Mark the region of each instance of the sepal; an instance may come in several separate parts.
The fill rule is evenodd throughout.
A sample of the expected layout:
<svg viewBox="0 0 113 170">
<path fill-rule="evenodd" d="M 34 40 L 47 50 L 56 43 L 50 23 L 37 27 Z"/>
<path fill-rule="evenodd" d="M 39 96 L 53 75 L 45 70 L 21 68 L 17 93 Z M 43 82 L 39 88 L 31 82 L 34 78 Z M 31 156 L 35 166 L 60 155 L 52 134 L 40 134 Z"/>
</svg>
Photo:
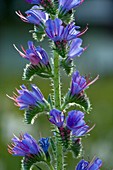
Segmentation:
<svg viewBox="0 0 113 170">
<path fill-rule="evenodd" d="M 60 42 L 60 41 L 55 42 L 55 47 L 53 47 L 53 51 L 54 50 L 63 58 L 65 58 L 67 53 L 67 41 L 63 40 L 63 41 Z"/>
<path fill-rule="evenodd" d="M 45 111 L 49 111 L 49 103 L 48 105 L 47 101 L 44 101 L 47 103 L 43 104 L 38 103 L 38 106 L 32 107 L 31 107 L 27 110 L 25 111 L 24 116 L 24 121 L 28 124 L 33 124 L 35 119 L 36 119 L 39 114 Z"/>
<path fill-rule="evenodd" d="M 32 35 L 33 39 L 39 42 L 43 41 L 44 37 L 45 37 L 45 33 L 44 26 L 39 26 L 41 25 L 37 26 L 35 24 L 34 29 L 35 30 L 31 30 L 28 32 L 32 33 Z"/>
<path fill-rule="evenodd" d="M 68 24 L 68 23 L 73 21 L 74 20 L 74 16 L 75 10 L 70 10 L 69 12 L 65 13 L 61 12 L 61 9 L 58 14 L 58 19 L 59 17 L 62 21 L 63 20 L 64 23 Z"/>
<path fill-rule="evenodd" d="M 61 65 L 65 71 L 67 75 L 73 74 L 72 73 L 74 65 L 72 60 L 68 60 L 64 59 L 64 61 L 62 58 L 61 63 Z"/>
<path fill-rule="evenodd" d="M 43 152 L 37 155 L 34 155 L 26 156 L 22 159 L 21 164 L 22 170 L 31 170 L 33 165 L 34 164 L 38 162 L 41 162 L 45 161 L 45 156 Z M 43 154 L 42 155 L 42 153 L 43 153 Z"/>
<path fill-rule="evenodd" d="M 88 112 L 88 114 L 91 109 L 91 104 L 89 99 L 85 93 L 83 94 L 71 96 L 73 95 L 70 94 L 70 90 L 66 95 L 64 99 L 64 103 L 63 106 L 64 104 L 63 109 L 65 105 L 66 108 L 66 105 L 71 104 L 72 104 L 78 107 L 84 111 Z"/>
<path fill-rule="evenodd" d="M 82 146 L 81 139 L 80 138 L 76 139 L 78 138 L 74 139 L 72 139 L 72 142 L 69 149 L 72 153 L 74 158 L 77 158 L 81 156 L 82 149 L 83 147 Z"/>
<path fill-rule="evenodd" d="M 30 80 L 31 81 L 35 75 L 37 75 L 43 78 L 48 78 L 53 77 L 52 72 L 52 70 L 50 64 L 46 65 L 43 65 L 39 63 L 38 65 L 33 65 L 30 63 L 29 65 L 28 63 L 24 69 L 23 78 L 23 80 Z"/>
</svg>

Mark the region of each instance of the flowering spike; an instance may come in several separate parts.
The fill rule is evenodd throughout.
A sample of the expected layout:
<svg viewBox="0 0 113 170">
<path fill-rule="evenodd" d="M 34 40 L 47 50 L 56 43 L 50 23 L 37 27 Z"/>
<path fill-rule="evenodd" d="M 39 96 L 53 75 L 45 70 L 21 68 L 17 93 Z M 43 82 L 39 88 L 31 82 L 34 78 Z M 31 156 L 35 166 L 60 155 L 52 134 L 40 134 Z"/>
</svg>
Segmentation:
<svg viewBox="0 0 113 170">
<path fill-rule="evenodd" d="M 78 34 L 81 32 L 77 30 L 81 27 L 77 26 L 75 26 L 75 24 L 76 23 L 72 22 L 66 26 L 64 24 L 59 18 L 57 18 L 54 20 L 48 19 L 46 22 L 46 33 L 49 38 L 54 41 L 55 46 L 54 48 L 60 56 L 61 55 L 64 59 L 66 56 L 67 51 L 68 43 L 69 42 L 78 37 Z"/>
<path fill-rule="evenodd" d="M 25 135 L 20 135 L 20 137 L 19 138 L 15 136 L 14 137 L 13 139 L 12 137 L 12 141 L 13 143 L 11 147 L 9 145 L 8 148 L 9 153 L 13 155 L 14 156 L 20 156 L 24 157 L 22 161 L 22 169 L 25 170 L 29 170 L 34 163 L 42 161 L 45 161 L 45 155 L 43 151 L 36 141 L 32 136 L 27 133 L 23 134 Z"/>
<path fill-rule="evenodd" d="M 80 148 L 81 144 L 76 143 L 74 139 L 76 138 L 76 140 L 82 136 L 83 136 L 89 132 L 89 126 L 87 125 L 86 124 L 84 120 L 84 113 L 80 111 L 76 110 L 71 110 L 73 111 L 68 112 L 68 117 L 67 115 L 66 119 L 62 112 L 56 109 L 54 109 L 50 111 L 50 116 L 49 120 L 52 124 L 56 125 L 59 131 L 59 135 L 58 133 L 57 137 L 62 144 L 65 150 L 66 150 L 71 147 L 74 147 L 73 144 L 74 141 L 77 145 L 80 152 Z M 74 149 L 75 152 L 77 148 L 76 149 L 72 148 Z M 77 152 L 78 154 L 78 151 Z"/>
<path fill-rule="evenodd" d="M 36 6 L 33 6 L 29 11 L 28 9 L 25 13 L 27 16 L 26 17 L 22 15 L 23 14 L 19 11 L 17 12 L 16 10 L 16 14 L 20 17 L 22 21 L 33 24 L 39 26 L 43 27 L 44 30 L 44 24 L 46 21 L 47 19 L 48 21 L 48 14 L 46 14 L 46 13 L 41 11 L 39 7 L 35 5 Z"/>
<path fill-rule="evenodd" d="M 68 93 L 66 94 L 65 98 L 65 102 L 64 106 L 65 105 L 69 103 L 74 103 L 78 105 L 87 111 L 89 111 L 91 109 L 90 106 L 90 102 L 85 93 L 84 94 L 84 90 L 86 90 L 89 86 L 90 85 L 94 83 L 99 77 L 98 75 L 92 82 L 89 78 L 90 77 L 85 77 L 80 75 L 79 72 L 80 71 L 75 71 L 73 74 L 72 78 L 71 87 Z"/>
<path fill-rule="evenodd" d="M 23 85 L 21 86 L 21 90 L 17 90 L 18 94 L 20 95 L 18 96 L 19 95 L 11 97 L 9 97 L 13 100 L 14 100 L 18 107 L 20 107 L 20 110 L 25 110 L 25 120 L 28 124 L 33 123 L 34 119 L 39 112 L 42 112 L 46 110 L 46 111 L 49 110 L 49 105 L 47 101 L 45 99 L 40 90 L 36 86 L 32 84 L 31 86 L 32 90 L 33 91 L 29 91 L 26 87 L 27 86 Z"/>
<path fill-rule="evenodd" d="M 49 58 L 45 50 L 39 46 L 35 47 L 32 41 L 28 41 L 28 48 L 29 49 L 25 50 L 22 45 L 21 47 L 23 52 L 21 52 L 14 44 L 14 47 L 19 53 L 22 57 L 30 61 L 30 64 L 29 65 L 27 64 L 25 69 L 24 70 L 23 79 L 30 80 L 32 79 L 34 75 L 38 75 L 42 77 L 47 78 L 52 77 L 52 70 L 50 65 Z"/>
</svg>

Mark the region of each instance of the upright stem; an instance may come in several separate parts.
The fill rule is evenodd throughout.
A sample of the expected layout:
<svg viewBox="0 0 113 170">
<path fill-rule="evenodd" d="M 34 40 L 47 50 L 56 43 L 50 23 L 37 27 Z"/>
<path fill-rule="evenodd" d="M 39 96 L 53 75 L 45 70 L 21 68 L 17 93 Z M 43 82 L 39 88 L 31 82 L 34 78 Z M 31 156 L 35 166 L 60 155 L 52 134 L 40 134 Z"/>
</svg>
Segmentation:
<svg viewBox="0 0 113 170">
<path fill-rule="evenodd" d="M 60 81 L 60 73 L 59 68 L 60 70 L 59 65 L 59 56 L 55 51 L 54 53 L 54 95 L 55 107 L 56 109 L 60 109 L 61 103 L 61 96 Z"/>
<path fill-rule="evenodd" d="M 59 60 L 59 56 L 55 51 L 54 54 L 54 104 L 56 109 L 60 109 L 61 107 L 61 94 L 60 79 L 60 71 Z M 60 144 L 58 139 L 56 135 L 55 137 L 56 145 L 56 170 L 63 170 L 63 163 L 64 159 L 63 154 L 62 145 Z M 58 131 L 57 127 L 55 130 Z"/>
</svg>

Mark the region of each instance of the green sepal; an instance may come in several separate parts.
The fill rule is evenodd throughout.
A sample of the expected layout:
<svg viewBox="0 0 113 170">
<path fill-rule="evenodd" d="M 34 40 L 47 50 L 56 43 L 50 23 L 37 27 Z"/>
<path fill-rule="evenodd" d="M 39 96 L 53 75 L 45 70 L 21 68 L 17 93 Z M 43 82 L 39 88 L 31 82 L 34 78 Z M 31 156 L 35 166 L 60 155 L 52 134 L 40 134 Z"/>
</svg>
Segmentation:
<svg viewBox="0 0 113 170">
<path fill-rule="evenodd" d="M 38 102 L 38 106 L 32 107 L 31 107 L 25 111 L 24 116 L 24 121 L 28 124 L 33 124 L 35 119 L 36 119 L 39 114 L 45 111 L 49 111 L 50 109 L 49 110 L 49 105 L 47 104 L 48 105 L 44 104 L 39 104 Z"/>
<path fill-rule="evenodd" d="M 48 163 L 51 162 L 51 158 L 49 152 L 46 152 L 45 155 L 46 155 L 46 159 Z"/>
<path fill-rule="evenodd" d="M 74 14 L 75 10 L 71 10 L 66 13 L 60 11 L 58 14 L 58 18 L 61 18 L 59 19 L 63 20 L 63 22 L 67 24 L 73 21 L 74 19 Z"/>
<path fill-rule="evenodd" d="M 45 33 L 44 26 L 40 26 L 40 24 L 37 28 L 37 26 L 34 26 L 34 30 L 30 30 L 29 32 L 33 34 L 32 35 L 33 39 L 39 42 L 43 41 L 44 37 L 45 37 Z"/>
<path fill-rule="evenodd" d="M 82 149 L 82 147 L 83 149 L 82 144 L 79 138 L 73 141 L 72 142 L 69 149 L 72 153 L 74 158 L 77 158 L 81 156 Z"/>
<path fill-rule="evenodd" d="M 67 130 L 68 129 L 64 128 L 63 129 L 61 132 L 60 130 L 58 131 L 53 130 L 53 132 L 54 132 L 58 142 L 59 142 L 60 145 L 62 145 L 64 153 L 65 152 L 67 151 L 69 146 L 70 146 L 70 135 Z M 63 137 L 62 135 L 63 132 Z"/>
<path fill-rule="evenodd" d="M 43 152 L 42 153 L 38 153 L 38 155 L 34 155 L 26 156 L 22 159 L 21 164 L 21 166 L 22 170 L 32 170 L 33 164 L 38 163 L 36 162 L 41 162 L 45 161 L 45 156 Z"/>
<path fill-rule="evenodd" d="M 65 97 L 63 106 L 63 109 L 66 109 L 64 107 L 66 107 L 66 105 L 71 104 L 72 104 L 72 106 L 76 105 L 74 106 L 78 107 L 84 111 L 86 111 L 88 114 L 90 112 L 91 108 L 90 100 L 89 99 L 85 93 L 80 95 L 81 94 L 72 96 L 71 95 L 69 91 Z"/>
<path fill-rule="evenodd" d="M 24 67 L 23 78 L 22 76 L 23 80 L 30 80 L 31 81 L 35 75 L 37 75 L 43 78 L 48 78 L 53 77 L 51 69 L 51 66 L 49 64 L 45 66 L 40 65 L 42 64 L 34 65 L 33 66 L 30 62 L 30 64 L 27 64 L 25 68 Z"/>
<path fill-rule="evenodd" d="M 67 60 L 69 61 L 63 60 L 61 60 L 61 65 L 65 71 L 67 75 L 71 75 L 73 70 L 74 65 L 72 60 Z"/>
<path fill-rule="evenodd" d="M 43 3 L 41 4 L 44 9 L 44 11 L 45 11 L 49 14 L 54 16 L 55 14 L 56 16 L 56 9 L 54 3 L 52 1 L 44 0 L 44 6 Z M 43 9 L 42 8 L 42 10 L 43 10 Z"/>
<path fill-rule="evenodd" d="M 59 4 L 58 0 L 53 0 L 54 2 L 55 9 L 58 9 Z"/>
<path fill-rule="evenodd" d="M 59 41 L 55 42 L 55 46 L 54 44 L 53 49 L 54 50 L 63 58 L 65 58 L 67 54 L 67 43 L 62 41 L 60 42 L 61 41 L 57 42 Z"/>
</svg>

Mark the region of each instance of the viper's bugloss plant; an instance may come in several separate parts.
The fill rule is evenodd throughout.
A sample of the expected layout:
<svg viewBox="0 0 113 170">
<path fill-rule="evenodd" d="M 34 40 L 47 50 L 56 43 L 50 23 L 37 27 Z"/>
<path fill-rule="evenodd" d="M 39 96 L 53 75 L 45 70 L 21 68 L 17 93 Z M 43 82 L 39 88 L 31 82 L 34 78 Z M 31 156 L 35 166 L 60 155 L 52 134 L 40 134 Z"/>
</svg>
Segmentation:
<svg viewBox="0 0 113 170">
<path fill-rule="evenodd" d="M 21 134 L 19 138 L 15 136 L 12 139 L 12 144 L 7 146 L 10 154 L 23 157 L 21 166 L 22 170 L 31 170 L 34 166 L 38 169 L 42 170 L 40 162 L 46 164 L 50 170 L 67 170 L 67 163 L 65 158 L 68 156 L 67 152 L 72 152 L 73 158 L 83 157 L 83 148 L 82 141 L 90 132 L 94 126 L 91 127 L 90 123 L 85 122 L 86 116 L 91 110 L 91 105 L 86 93 L 86 89 L 97 80 L 99 76 L 92 80 L 91 80 L 89 76 L 84 76 L 80 75 L 79 71 L 75 69 L 74 59 L 82 55 L 82 53 L 88 48 L 82 46 L 82 35 L 87 31 L 88 27 L 81 31 L 79 26 L 75 26 L 74 14 L 77 7 L 82 4 L 84 0 L 27 0 L 25 1 L 35 6 L 25 12 L 26 16 L 24 16 L 20 11 L 16 12 L 22 21 L 34 25 L 34 29 L 29 32 L 33 35 L 34 40 L 40 42 L 46 37 L 48 38 L 51 47 L 52 57 L 49 56 L 43 47 L 34 45 L 34 41 L 28 41 L 28 46 L 26 49 L 21 45 L 21 50 L 14 45 L 15 48 L 21 56 L 29 62 L 24 69 L 22 78 L 31 82 L 35 75 L 43 78 L 50 79 L 53 93 L 50 94 L 47 100 L 36 85 L 32 84 L 30 88 L 25 85 L 20 85 L 21 89 L 11 97 L 7 96 L 14 101 L 15 105 L 19 107 L 20 110 L 24 110 L 24 121 L 28 124 L 33 124 L 38 114 L 45 114 L 47 120 L 50 124 L 52 136 L 48 137 L 42 137 L 36 141 L 29 133 Z M 83 159 L 75 166 L 75 170 L 99 170 L 102 165 L 102 160 L 98 158 L 95 158 L 90 162 Z M 72 76 L 70 87 L 66 94 L 62 94 L 61 87 L 61 69 L 63 69 L 68 76 Z M 72 107 L 73 105 L 74 109 L 71 111 Z"/>
</svg>

